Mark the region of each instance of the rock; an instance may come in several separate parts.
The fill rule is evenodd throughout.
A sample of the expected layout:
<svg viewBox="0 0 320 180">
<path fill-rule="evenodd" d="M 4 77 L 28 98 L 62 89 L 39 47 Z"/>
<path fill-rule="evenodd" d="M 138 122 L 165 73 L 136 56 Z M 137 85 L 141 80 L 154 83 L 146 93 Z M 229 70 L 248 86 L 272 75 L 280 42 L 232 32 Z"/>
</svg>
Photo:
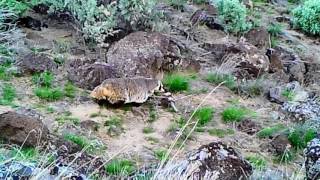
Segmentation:
<svg viewBox="0 0 320 180">
<path fill-rule="evenodd" d="M 224 180 L 245 179 L 252 174 L 252 168 L 250 164 L 245 160 L 231 147 L 229 147 L 221 142 L 212 142 L 212 143 L 202 146 L 196 151 L 189 155 L 188 159 L 179 163 L 175 164 L 167 164 L 162 170 L 161 168 L 159 175 L 155 177 L 158 179 L 188 179 L 193 180 L 208 179 Z"/>
<path fill-rule="evenodd" d="M 29 53 L 23 57 L 17 62 L 17 66 L 21 68 L 24 73 L 35 73 L 47 71 L 54 71 L 58 66 L 52 59 L 48 57 L 48 55 L 41 53 L 40 54 L 34 53 Z"/>
<path fill-rule="evenodd" d="M 82 128 L 87 130 L 96 131 L 98 130 L 100 125 L 99 124 L 98 122 L 91 120 L 88 120 L 80 122 L 81 129 Z"/>
<path fill-rule="evenodd" d="M 106 79 L 119 77 L 116 68 L 112 66 L 102 62 L 98 62 L 97 63 L 95 59 L 89 59 L 83 58 L 85 59 L 75 59 L 70 61 L 70 62 L 67 66 L 68 75 L 68 79 L 75 84 L 80 87 L 88 90 L 92 90 L 97 86 L 99 85 Z"/>
<path fill-rule="evenodd" d="M 291 148 L 290 143 L 288 139 L 287 135 L 281 134 L 273 138 L 271 142 L 270 143 L 271 147 L 270 151 L 278 155 L 282 155 Z"/>
<path fill-rule="evenodd" d="M 5 113 L 0 114 L 0 129 L 1 135 L 0 133 L 1 138 L 2 138 L 10 142 L 15 143 L 19 145 L 23 145 L 27 146 L 31 146 L 35 147 L 36 146 L 43 141 L 47 140 L 47 136 L 49 135 L 49 131 L 48 129 L 39 119 L 30 117 L 25 115 L 19 114 L 15 112 L 10 111 Z"/>
<path fill-rule="evenodd" d="M 290 102 L 286 102 L 282 105 L 281 109 L 286 112 L 291 116 L 291 118 L 299 121 L 308 120 L 307 122 L 311 122 L 316 123 L 318 118 L 320 117 L 320 101 L 315 98 L 308 98 L 306 101 L 302 102 L 293 102 L 295 103 Z M 319 126 L 320 129 L 320 125 L 314 124 L 315 126 Z"/>
<path fill-rule="evenodd" d="M 224 26 L 220 23 L 216 21 L 218 18 L 215 19 L 215 16 L 210 15 L 206 10 L 196 10 L 198 11 L 194 12 L 190 19 L 192 26 L 199 25 L 197 24 L 204 25 L 205 25 L 211 29 L 219 30 L 224 31 Z"/>
<path fill-rule="evenodd" d="M 284 70 L 284 67 L 282 62 L 280 58 L 279 52 L 271 48 L 270 48 L 268 49 L 267 50 L 266 54 L 268 57 L 270 62 L 270 66 L 269 68 L 271 73 L 282 71 Z"/>
<path fill-rule="evenodd" d="M 238 131 L 239 130 L 246 133 L 250 135 L 256 134 L 257 132 L 261 130 L 261 126 L 259 125 L 255 122 L 249 119 L 246 119 L 242 121 L 238 124 L 237 129 L 238 127 Z"/>
<path fill-rule="evenodd" d="M 307 179 L 310 180 L 320 179 L 320 139 L 319 137 L 314 139 L 310 142 L 309 142 L 305 150 L 304 151 L 305 160 L 306 174 Z"/>
<path fill-rule="evenodd" d="M 250 43 L 258 48 L 264 48 L 268 46 L 269 38 L 269 34 L 265 27 L 258 27 L 260 28 L 252 29 L 245 34 L 244 36 L 247 40 Z"/>
<path fill-rule="evenodd" d="M 91 92 L 90 96 L 98 100 L 107 100 L 110 104 L 125 103 L 143 103 L 155 92 L 163 92 L 163 86 L 160 80 L 158 80 L 147 78 L 117 78 L 113 79 L 109 79 L 105 80 L 102 84 L 98 86 Z"/>
<path fill-rule="evenodd" d="M 285 85 L 280 86 L 271 88 L 269 91 L 268 97 L 271 102 L 275 102 L 280 104 L 290 101 L 290 103 L 295 102 L 304 102 L 308 99 L 309 95 L 301 86 L 299 82 L 295 81 L 292 82 Z"/>
<path fill-rule="evenodd" d="M 247 7 L 245 8 L 252 9 L 253 9 L 254 6 L 252 1 L 250 0 L 243 0 L 242 3 Z"/>
<path fill-rule="evenodd" d="M 172 70 L 177 67 L 180 62 L 180 51 L 177 45 L 176 45 L 166 36 L 162 34 L 158 33 L 135 32 L 130 34 L 113 45 L 106 54 L 107 62 L 118 70 L 120 77 L 135 77 L 139 76 L 143 77 L 152 78 L 162 79 L 164 71 L 168 71 Z"/>
</svg>

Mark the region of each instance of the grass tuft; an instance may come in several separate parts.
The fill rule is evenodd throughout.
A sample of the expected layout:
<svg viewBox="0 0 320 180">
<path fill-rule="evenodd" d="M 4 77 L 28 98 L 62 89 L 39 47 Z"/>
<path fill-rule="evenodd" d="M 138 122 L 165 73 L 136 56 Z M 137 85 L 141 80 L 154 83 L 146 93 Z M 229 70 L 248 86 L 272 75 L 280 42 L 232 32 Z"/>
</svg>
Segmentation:
<svg viewBox="0 0 320 180">
<path fill-rule="evenodd" d="M 114 175 L 118 176 L 120 175 L 124 176 L 127 176 L 133 173 L 136 169 L 134 162 L 131 161 L 126 159 L 115 159 L 113 160 L 107 164 L 106 164 L 105 168 L 106 172 L 110 175 Z"/>
<path fill-rule="evenodd" d="M 216 73 L 211 73 L 207 74 L 206 78 L 204 79 L 208 82 L 216 84 L 221 84 L 219 83 L 225 82 L 224 85 L 230 89 L 231 90 L 232 90 L 236 89 L 237 85 L 236 81 L 234 76 L 230 74 L 223 74 L 215 72 Z"/>
<path fill-rule="evenodd" d="M 179 74 L 170 74 L 164 77 L 163 83 L 166 88 L 167 89 L 172 92 L 176 92 L 185 91 L 189 89 L 190 83 L 189 77 L 184 76 Z"/>
<path fill-rule="evenodd" d="M 261 130 L 257 133 L 257 137 L 262 138 L 268 138 L 273 136 L 278 133 L 282 131 L 285 131 L 286 129 L 286 127 L 282 124 L 278 124 L 270 127 L 265 128 Z"/>
<path fill-rule="evenodd" d="M 43 99 L 49 101 L 53 101 L 62 99 L 64 95 L 62 90 L 59 88 L 54 88 L 38 87 L 40 88 L 36 88 L 34 92 L 35 92 L 35 95 L 41 99 Z"/>
<path fill-rule="evenodd" d="M 70 98 L 74 98 L 77 91 L 77 89 L 72 83 L 68 82 L 64 87 L 64 94 L 65 96 Z"/>
<path fill-rule="evenodd" d="M 220 138 L 224 138 L 225 136 L 234 134 L 235 133 L 233 129 L 219 129 L 216 128 L 208 130 L 208 133 L 212 136 L 216 136 Z"/>
<path fill-rule="evenodd" d="M 213 118 L 214 113 L 214 109 L 211 107 L 205 107 L 198 109 L 195 113 L 194 117 L 198 120 L 198 126 L 203 126 L 210 122 Z"/>
<path fill-rule="evenodd" d="M 222 120 L 225 122 L 239 122 L 243 120 L 248 117 L 252 116 L 252 113 L 247 109 L 243 107 L 235 106 L 231 106 L 227 108 L 222 112 Z"/>
</svg>

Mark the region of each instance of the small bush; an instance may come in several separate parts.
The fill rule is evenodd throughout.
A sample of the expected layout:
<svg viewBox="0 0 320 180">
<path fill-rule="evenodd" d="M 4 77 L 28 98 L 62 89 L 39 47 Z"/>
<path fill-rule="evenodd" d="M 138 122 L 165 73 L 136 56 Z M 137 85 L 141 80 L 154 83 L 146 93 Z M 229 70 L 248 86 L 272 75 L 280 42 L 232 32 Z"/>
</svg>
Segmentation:
<svg viewBox="0 0 320 180">
<path fill-rule="evenodd" d="M 192 0 L 192 2 L 199 5 L 207 3 L 207 0 Z"/>
<path fill-rule="evenodd" d="M 233 106 L 226 108 L 222 113 L 222 118 L 224 122 L 239 122 L 243 120 L 245 118 L 249 116 L 251 116 L 251 112 L 247 109 L 242 107 L 234 106 Z"/>
<path fill-rule="evenodd" d="M 76 87 L 71 83 L 69 81 L 64 87 L 64 94 L 65 96 L 70 98 L 74 98 L 77 91 Z"/>
<path fill-rule="evenodd" d="M 64 94 L 63 95 L 63 91 L 59 88 L 55 88 L 39 87 L 41 88 L 36 88 L 34 92 L 36 96 L 40 98 L 41 99 L 43 99 L 49 101 L 53 101 L 62 99 Z"/>
<path fill-rule="evenodd" d="M 300 28 L 300 29 L 308 34 L 315 35 L 320 35 L 320 1 L 318 0 L 306 0 L 303 4 L 303 5 L 296 8 L 292 11 L 293 15 L 293 22 L 296 27 Z"/>
<path fill-rule="evenodd" d="M 208 130 L 208 133 L 213 136 L 216 136 L 220 138 L 224 138 L 225 136 L 234 134 L 234 130 L 232 129 L 215 129 L 217 128 Z"/>
<path fill-rule="evenodd" d="M 20 161 L 32 160 L 36 160 L 39 156 L 40 155 L 37 149 L 30 147 L 26 147 L 21 149 L 14 148 L 10 151 L 10 155 L 12 158 L 13 156 L 15 160 Z"/>
<path fill-rule="evenodd" d="M 261 156 L 256 155 L 254 156 L 246 156 L 248 157 L 244 158 L 250 162 L 250 164 L 252 164 L 255 169 L 261 170 L 266 169 L 267 165 L 267 161 Z"/>
<path fill-rule="evenodd" d="M 291 131 L 288 136 L 288 140 L 289 140 L 291 145 L 295 148 L 298 149 L 302 149 L 306 147 L 307 143 L 316 137 L 317 133 L 317 131 L 313 129 L 307 129 L 301 128 L 299 127 L 292 130 Z"/>
<path fill-rule="evenodd" d="M 11 85 L 9 84 L 7 84 L 2 87 L 2 98 L 0 100 L 0 104 L 3 105 L 11 105 L 14 100 L 16 97 L 16 92 L 15 88 Z"/>
<path fill-rule="evenodd" d="M 163 81 L 164 86 L 170 91 L 172 92 L 176 92 L 188 90 L 190 85 L 189 84 L 189 78 L 182 75 L 176 74 L 170 74 L 165 77 Z"/>
<path fill-rule="evenodd" d="M 211 107 L 204 107 L 199 109 L 195 112 L 194 116 L 198 121 L 198 126 L 203 126 L 205 125 L 213 119 L 214 109 Z"/>
<path fill-rule="evenodd" d="M 258 132 L 257 135 L 260 138 L 267 138 L 271 137 L 280 132 L 286 130 L 285 126 L 282 124 L 279 124 L 269 127 L 263 129 Z"/>
<path fill-rule="evenodd" d="M 233 33 L 240 33 L 250 29 L 250 25 L 248 24 L 246 20 L 247 12 L 246 7 L 238 0 L 210 0 L 218 7 L 219 15 L 220 19 L 225 23 L 226 30 Z"/>
<path fill-rule="evenodd" d="M 264 90 L 264 84 L 262 80 L 261 79 L 257 79 L 255 80 L 251 80 L 243 82 L 239 85 L 239 90 L 241 94 L 244 94 L 251 97 L 255 97 L 263 94 Z"/>
<path fill-rule="evenodd" d="M 62 125 L 66 123 L 66 122 L 70 122 L 75 125 L 78 126 L 80 123 L 80 119 L 75 117 L 71 117 L 70 115 L 62 115 L 64 116 L 60 116 L 55 119 L 58 123 L 60 125 Z"/>
<path fill-rule="evenodd" d="M 134 172 L 136 169 L 135 165 L 132 161 L 125 159 L 115 159 L 108 163 L 105 167 L 106 172 L 111 175 L 115 175 L 117 176 L 121 175 L 123 176 L 127 176 Z"/>
<path fill-rule="evenodd" d="M 38 74 L 38 73 L 33 75 L 32 77 L 32 81 L 35 85 L 40 86 L 47 87 L 49 87 L 47 88 L 52 87 L 53 82 L 54 78 L 53 74 L 49 72 L 45 72 Z"/>
<path fill-rule="evenodd" d="M 225 82 L 224 85 L 230 89 L 233 90 L 237 87 L 237 82 L 236 84 L 235 77 L 233 75 L 229 74 L 212 73 L 210 73 L 206 76 L 205 80 L 211 83 L 218 84 L 219 84 L 223 82 Z"/>
<path fill-rule="evenodd" d="M 0 7 L 3 9 L 9 10 L 20 16 L 21 16 L 28 10 L 29 10 L 32 5 L 36 5 L 37 1 L 37 0 L 30 1 L 26 1 L 8 0 L 0 0 Z"/>
<path fill-rule="evenodd" d="M 160 161 L 166 160 L 165 159 L 167 153 L 167 150 L 162 149 L 158 149 L 154 151 L 154 156 Z"/>
<path fill-rule="evenodd" d="M 280 25 L 282 24 L 276 23 L 272 23 L 268 25 L 267 29 L 271 36 L 276 37 L 280 35 L 280 34 L 283 30 L 282 31 L 283 27 Z"/>
</svg>

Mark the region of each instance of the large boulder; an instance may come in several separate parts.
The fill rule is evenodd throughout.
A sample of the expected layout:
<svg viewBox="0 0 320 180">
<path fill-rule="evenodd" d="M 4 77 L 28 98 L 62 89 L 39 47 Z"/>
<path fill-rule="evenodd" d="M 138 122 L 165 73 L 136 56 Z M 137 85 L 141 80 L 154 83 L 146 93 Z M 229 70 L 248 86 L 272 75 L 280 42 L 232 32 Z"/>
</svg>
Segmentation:
<svg viewBox="0 0 320 180">
<path fill-rule="evenodd" d="M 22 69 L 20 70 L 25 73 L 33 73 L 38 72 L 36 73 L 47 71 L 54 71 L 58 66 L 48 55 L 41 53 L 33 53 L 33 52 L 24 56 L 17 62 L 17 66 Z"/>
<path fill-rule="evenodd" d="M 47 139 L 48 134 L 49 136 L 49 131 L 47 127 L 39 119 L 24 115 L 11 111 L 0 114 L 0 138 L 1 138 L 12 143 L 15 143 L 19 145 L 30 146 L 36 146 L 42 141 L 48 140 Z"/>
<path fill-rule="evenodd" d="M 134 77 L 139 76 L 151 78 L 161 79 L 164 71 L 168 71 L 174 69 L 180 62 L 180 51 L 177 45 L 166 36 L 162 34 L 158 33 L 136 32 L 130 34 L 113 45 L 106 54 L 107 62 L 109 64 L 117 69 L 121 77 Z"/>
<path fill-rule="evenodd" d="M 320 179 L 320 138 L 316 138 L 314 139 L 308 143 L 307 147 L 304 151 L 305 160 L 306 176 L 308 180 L 313 180 Z"/>
<path fill-rule="evenodd" d="M 85 89 L 89 90 L 93 90 L 96 86 L 100 85 L 106 79 L 119 77 L 117 71 L 114 67 L 103 62 L 98 62 L 94 59 L 89 59 L 86 58 L 82 59 L 77 59 L 71 60 L 67 66 L 68 75 L 68 79 L 78 86 Z"/>
<path fill-rule="evenodd" d="M 238 154 L 233 148 L 226 145 L 221 142 L 214 142 L 203 146 L 189 156 L 188 159 L 177 164 L 167 164 L 162 170 L 161 169 L 159 175 L 155 178 L 160 179 L 190 179 L 194 180 L 207 179 L 224 180 L 245 179 L 252 174 L 252 169 L 251 165 Z"/>
</svg>

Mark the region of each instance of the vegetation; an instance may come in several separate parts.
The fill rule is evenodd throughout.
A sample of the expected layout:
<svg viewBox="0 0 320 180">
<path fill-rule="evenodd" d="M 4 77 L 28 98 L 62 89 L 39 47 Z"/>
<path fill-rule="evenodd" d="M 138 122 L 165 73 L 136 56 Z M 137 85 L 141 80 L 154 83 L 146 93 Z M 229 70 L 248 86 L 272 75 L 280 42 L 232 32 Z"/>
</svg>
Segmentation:
<svg viewBox="0 0 320 180">
<path fill-rule="evenodd" d="M 297 127 L 290 131 L 290 132 L 288 136 L 288 140 L 289 140 L 291 145 L 295 148 L 297 149 L 301 149 L 305 148 L 308 142 L 309 142 L 316 137 L 317 133 L 317 131 L 313 129 L 306 129 L 299 127 Z"/>
<path fill-rule="evenodd" d="M 247 156 L 246 158 L 255 169 L 262 170 L 266 169 L 267 165 L 267 161 L 261 156 L 255 155 L 253 156 Z"/>
<path fill-rule="evenodd" d="M 287 98 L 288 101 L 293 101 L 295 96 L 295 92 L 294 91 L 289 89 L 285 89 L 282 93 L 283 96 Z"/>
<path fill-rule="evenodd" d="M 75 117 L 70 116 L 72 115 L 64 114 L 66 115 L 58 116 L 55 120 L 59 123 L 57 124 L 62 125 L 68 122 L 70 122 L 75 125 L 79 125 L 80 123 L 80 119 Z"/>
<path fill-rule="evenodd" d="M 296 27 L 300 28 L 300 29 L 308 34 L 313 35 L 320 35 L 320 1 L 318 0 L 307 0 L 305 1 L 304 1 L 303 5 L 296 8 L 292 11 L 293 17 L 293 22 Z"/>
<path fill-rule="evenodd" d="M 235 133 L 233 129 L 221 129 L 216 128 L 208 130 L 208 132 L 210 135 L 220 137 L 218 138 L 223 138 L 228 135 L 231 135 Z"/>
<path fill-rule="evenodd" d="M 115 159 L 113 160 L 107 164 L 106 163 L 105 169 L 108 174 L 113 175 L 127 176 L 134 172 L 136 169 L 134 162 L 131 161 L 127 159 Z"/>
<path fill-rule="evenodd" d="M 144 127 L 143 130 L 144 135 L 145 134 L 149 134 L 154 132 L 154 129 L 151 127 Z"/>
<path fill-rule="evenodd" d="M 213 3 L 217 6 L 219 14 L 220 19 L 225 23 L 225 26 L 226 30 L 232 33 L 240 33 L 245 31 L 251 28 L 251 25 L 246 21 L 247 11 L 245 6 L 238 0 L 211 0 L 212 4 Z"/>
<path fill-rule="evenodd" d="M 240 84 L 238 90 L 239 88 L 240 93 L 246 95 L 250 97 L 254 97 L 262 95 L 264 91 L 264 84 L 262 79 L 258 79 L 254 80 L 251 80 L 243 82 Z"/>
<path fill-rule="evenodd" d="M 190 85 L 189 84 L 189 78 L 180 74 L 170 74 L 164 77 L 163 83 L 166 88 L 167 89 L 172 92 L 175 92 L 184 91 L 188 90 Z"/>
<path fill-rule="evenodd" d="M 108 134 L 111 136 L 115 136 L 119 135 L 122 131 L 123 129 L 122 125 L 123 123 L 121 118 L 117 116 L 113 116 L 109 117 L 105 122 L 104 125 L 107 129 Z"/>
<path fill-rule="evenodd" d="M 90 147 L 91 146 L 90 142 L 86 137 L 77 135 L 75 134 L 65 134 L 64 137 L 65 140 L 70 141 L 78 145 L 83 149 L 86 148 L 86 149 Z"/>
<path fill-rule="evenodd" d="M 32 81 L 35 85 L 39 86 L 48 87 L 46 88 L 52 87 L 54 78 L 53 74 L 50 72 L 46 72 L 48 71 L 41 73 L 37 73 L 32 76 Z"/>
<path fill-rule="evenodd" d="M 198 121 L 198 126 L 203 126 L 205 125 L 212 120 L 214 113 L 214 109 L 211 107 L 204 107 L 199 109 L 195 112 L 194 116 Z"/>
<path fill-rule="evenodd" d="M 29 7 L 31 7 L 37 4 L 40 0 L 26 0 L 22 1 L 16 0 L 0 0 L 0 7 L 4 9 L 8 10 L 20 16 L 24 15 L 25 12 L 31 8 Z"/>
<path fill-rule="evenodd" d="M 243 120 L 247 117 L 252 116 L 252 112 L 251 112 L 247 109 L 242 107 L 236 106 L 231 106 L 227 108 L 222 112 L 222 118 L 224 122 L 239 122 Z"/>
<path fill-rule="evenodd" d="M 62 99 L 64 94 L 63 95 L 63 91 L 59 88 L 53 88 L 39 87 L 41 88 L 36 88 L 34 92 L 36 96 L 40 98 L 41 99 L 43 99 L 49 101 L 53 101 Z"/>
<path fill-rule="evenodd" d="M 65 84 L 64 89 L 64 94 L 65 96 L 70 98 L 74 98 L 77 91 L 77 88 L 70 82 L 69 82 Z"/>
<path fill-rule="evenodd" d="M 0 100 L 0 104 L 3 105 L 11 105 L 14 100 L 16 97 L 16 92 L 15 88 L 11 85 L 9 84 L 5 84 L 2 88 L 2 96 Z"/>
<path fill-rule="evenodd" d="M 257 135 L 260 138 L 267 138 L 271 137 L 280 132 L 282 132 L 286 130 L 286 127 L 282 124 L 279 124 L 269 127 L 263 129 L 258 132 Z"/>
<path fill-rule="evenodd" d="M 280 35 L 283 30 L 282 31 L 283 27 L 280 25 L 282 24 L 276 23 L 272 23 L 268 25 L 267 29 L 270 35 L 274 37 L 276 37 Z"/>
<path fill-rule="evenodd" d="M 213 73 L 208 73 L 210 74 L 207 74 L 206 78 L 205 78 L 208 82 L 216 84 L 221 84 L 219 83 L 226 82 L 223 84 L 231 90 L 234 90 L 237 86 L 237 84 L 234 76 L 230 74 Z"/>
<path fill-rule="evenodd" d="M 177 9 L 183 9 L 184 6 L 187 2 L 187 0 L 167 0 L 168 4 L 171 6 L 172 6 Z"/>
<path fill-rule="evenodd" d="M 166 160 L 165 159 L 167 153 L 167 150 L 162 149 L 158 149 L 154 151 L 154 156 L 160 161 Z"/>
</svg>

